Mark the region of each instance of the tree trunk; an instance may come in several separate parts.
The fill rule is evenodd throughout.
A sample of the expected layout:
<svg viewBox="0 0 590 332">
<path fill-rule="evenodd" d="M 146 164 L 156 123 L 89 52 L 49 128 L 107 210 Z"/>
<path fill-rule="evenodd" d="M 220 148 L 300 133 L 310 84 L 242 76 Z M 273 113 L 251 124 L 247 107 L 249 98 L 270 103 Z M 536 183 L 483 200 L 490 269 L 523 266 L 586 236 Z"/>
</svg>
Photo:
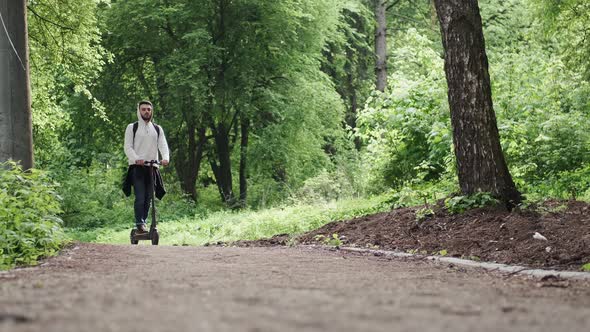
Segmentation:
<svg viewBox="0 0 590 332">
<path fill-rule="evenodd" d="M 249 120 L 246 115 L 242 114 L 241 117 L 241 131 L 240 154 L 239 184 L 240 195 L 239 199 L 241 208 L 245 208 L 247 203 L 247 152 L 249 133 Z"/>
<path fill-rule="evenodd" d="M 26 10 L 26 1 L 22 0 L 0 1 L 0 12 L 2 16 L 0 27 L 0 162 L 11 159 L 20 162 L 24 170 L 34 167 L 33 152 L 31 102 L 29 74 L 29 62 Z"/>
<path fill-rule="evenodd" d="M 194 101 L 190 91 L 187 89 L 183 90 L 177 89 L 175 97 L 177 99 L 181 98 L 183 101 L 181 109 L 182 113 L 182 120 L 187 126 L 182 125 L 177 128 L 170 128 L 167 134 L 168 141 L 171 152 L 174 156 L 173 164 L 179 179 L 181 188 L 183 193 L 187 194 L 196 202 L 198 198 L 196 186 L 196 181 L 199 175 L 202 160 L 207 139 L 206 134 L 207 127 L 200 118 L 196 116 L 197 112 L 193 109 Z M 154 100 L 156 107 L 155 115 L 157 119 L 161 119 L 170 118 L 173 111 L 169 109 L 169 105 L 174 105 L 174 101 L 169 103 L 172 97 L 169 87 L 164 75 L 168 69 L 163 65 L 159 56 L 151 56 L 155 69 L 156 94 L 157 100 Z M 144 74 L 140 72 L 140 81 L 145 79 Z M 144 85 L 148 94 L 150 94 L 147 82 Z M 183 97 L 178 97 L 178 92 L 184 92 L 180 94 Z"/>
<path fill-rule="evenodd" d="M 349 96 L 348 95 L 350 108 L 345 115 L 345 121 L 348 126 L 353 130 L 357 128 L 358 105 L 357 86 L 355 86 L 355 78 L 350 70 L 349 72 L 348 70 L 346 84 L 348 90 Z M 357 151 L 361 150 L 362 145 L 361 141 L 359 137 L 355 135 L 354 140 L 355 147 Z M 348 48 L 346 53 L 351 62 L 353 61 L 353 52 Z"/>
<path fill-rule="evenodd" d="M 445 69 L 448 85 L 448 98 L 450 106 L 454 145 L 457 162 L 458 174 L 461 191 L 465 194 L 472 194 L 478 192 L 490 192 L 507 203 L 509 207 L 521 201 L 521 196 L 514 184 L 505 161 L 501 147 L 495 114 L 493 108 L 489 73 L 480 13 L 477 0 L 454 1 L 450 0 L 434 0 L 441 28 L 443 45 L 445 50 Z"/>
<path fill-rule="evenodd" d="M 375 16 L 377 24 L 377 27 L 375 31 L 375 49 L 377 58 L 375 67 L 376 77 L 376 89 L 382 92 L 385 91 L 387 84 L 387 31 L 386 10 L 387 0 L 374 0 L 375 6 Z"/>
<path fill-rule="evenodd" d="M 187 126 L 188 128 L 188 148 L 177 149 L 176 158 L 174 164 L 180 181 L 181 189 L 195 201 L 197 201 L 196 181 L 199 175 L 200 167 L 203 155 L 206 138 L 206 127 L 201 127 L 196 130 L 193 124 Z"/>
<path fill-rule="evenodd" d="M 214 162 L 212 162 L 212 166 L 221 197 L 223 201 L 230 206 L 233 206 L 235 199 L 232 187 L 231 158 L 230 157 L 231 152 L 228 131 L 223 125 L 219 125 L 213 130 L 214 134 L 216 156 L 219 163 L 218 165 Z"/>
</svg>

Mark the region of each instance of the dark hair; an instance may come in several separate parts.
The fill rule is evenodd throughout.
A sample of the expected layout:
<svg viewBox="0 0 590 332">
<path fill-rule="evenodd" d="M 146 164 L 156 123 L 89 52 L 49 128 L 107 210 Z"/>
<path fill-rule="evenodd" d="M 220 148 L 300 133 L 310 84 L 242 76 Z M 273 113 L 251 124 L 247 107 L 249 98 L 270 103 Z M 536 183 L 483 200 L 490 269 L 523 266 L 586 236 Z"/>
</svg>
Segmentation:
<svg viewBox="0 0 590 332">
<path fill-rule="evenodd" d="M 150 101 L 146 100 L 143 100 L 138 103 L 138 107 L 141 107 L 141 105 L 149 105 L 153 110 L 153 105 Z"/>
</svg>

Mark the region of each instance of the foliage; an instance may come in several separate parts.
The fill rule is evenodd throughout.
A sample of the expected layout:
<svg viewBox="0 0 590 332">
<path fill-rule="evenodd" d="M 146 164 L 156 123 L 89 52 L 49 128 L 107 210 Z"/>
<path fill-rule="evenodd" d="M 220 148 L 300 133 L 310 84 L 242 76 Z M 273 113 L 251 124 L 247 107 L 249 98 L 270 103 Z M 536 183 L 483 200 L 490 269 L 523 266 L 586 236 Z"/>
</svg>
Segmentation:
<svg viewBox="0 0 590 332">
<path fill-rule="evenodd" d="M 133 210 L 126 206 L 128 202 L 121 199 L 123 195 L 121 189 L 121 175 L 120 170 L 112 169 L 107 169 L 102 165 L 97 163 L 86 169 L 64 168 L 61 173 L 56 172 L 52 175 L 60 182 L 60 194 L 63 198 L 62 204 L 63 212 L 62 216 L 66 227 L 86 229 L 103 227 L 108 225 L 113 226 L 124 224 L 124 220 L 128 220 L 130 226 L 133 219 Z"/>
<path fill-rule="evenodd" d="M 104 109 L 101 104 L 90 91 L 105 64 L 109 61 L 110 57 L 102 45 L 96 11 L 100 0 L 30 0 L 28 4 L 28 22 L 34 138 L 36 163 L 41 166 L 53 162 L 56 158 L 65 154 L 64 148 L 77 149 L 85 149 L 78 152 L 80 159 L 83 155 L 87 160 L 93 156 L 89 152 L 91 147 L 98 147 L 93 144 L 93 130 L 87 126 L 88 120 L 94 117 L 104 119 Z M 71 122 L 70 103 L 75 100 L 84 100 L 83 121 L 75 123 Z M 67 132 L 77 134 L 64 137 Z"/>
<path fill-rule="evenodd" d="M 406 183 L 398 189 L 391 191 L 386 197 L 385 203 L 389 205 L 392 208 L 399 208 L 427 204 L 435 204 L 437 201 L 458 191 L 458 185 L 456 177 L 449 173 L 445 173 L 443 178 L 439 180 L 430 182 L 416 181 Z"/>
<path fill-rule="evenodd" d="M 566 199 L 575 199 L 590 200 L 590 164 L 587 164 L 579 169 L 558 172 L 550 177 L 536 181 L 534 185 L 527 186 L 530 200 L 540 200 L 547 197 Z"/>
<path fill-rule="evenodd" d="M 443 61 L 434 49 L 433 43 L 414 29 L 410 29 L 404 37 L 396 43 L 396 49 L 392 55 L 396 70 L 389 79 L 390 85 L 389 91 L 384 94 L 375 94 L 368 99 L 367 106 L 359 113 L 357 135 L 368 145 L 364 163 L 370 167 L 370 173 L 373 177 L 372 184 L 377 190 L 389 187 L 395 187 L 418 177 L 425 181 L 437 179 L 447 167 L 451 157 L 450 140 L 451 142 L 449 114 L 446 99 L 446 86 L 443 69 Z"/>
<path fill-rule="evenodd" d="M 578 193 L 584 187 L 584 183 L 564 185 L 565 178 L 576 181 L 575 176 L 571 177 L 567 175 L 583 169 L 590 163 L 589 104 L 590 85 L 583 80 L 577 69 L 566 66 L 563 56 L 554 50 L 560 47 L 557 39 L 547 39 L 539 33 L 541 27 L 531 14 L 530 4 L 524 3 L 512 2 L 511 9 L 502 13 L 511 17 L 504 25 L 507 31 L 515 31 L 511 37 L 504 37 L 505 44 L 512 38 L 510 49 L 502 44 L 494 49 L 490 57 L 492 82 L 495 82 L 494 87 L 495 104 L 504 151 L 515 180 L 525 193 L 540 197 L 546 196 L 563 197 L 569 196 L 571 191 L 568 187 L 576 187 Z"/>
<path fill-rule="evenodd" d="M 586 263 L 588 264 L 584 264 L 581 268 L 581 270 L 586 272 L 590 272 L 590 263 Z"/>
<path fill-rule="evenodd" d="M 339 127 L 343 117 L 343 106 L 330 81 L 320 70 L 321 51 L 326 38 L 335 28 L 340 7 L 336 1 L 295 0 L 271 2 L 257 0 L 215 1 L 211 0 L 163 2 L 147 0 L 134 0 L 114 3 L 103 11 L 106 30 L 105 43 L 116 59 L 100 83 L 96 93 L 110 106 L 109 116 L 119 122 L 114 126 L 119 130 L 134 117 L 133 112 L 121 113 L 120 109 L 129 109 L 130 102 L 145 96 L 155 101 L 159 121 L 169 130 L 167 134 L 181 182 L 193 181 L 192 177 L 179 174 L 193 172 L 196 178 L 212 180 L 219 188 L 224 200 L 232 200 L 237 165 L 244 160 L 242 174 L 251 174 L 250 183 L 267 183 L 271 178 L 284 187 L 299 187 L 305 179 L 315 174 L 330 163 L 323 149 L 327 141 L 342 135 Z M 203 158 L 193 156 L 197 145 L 203 148 Z M 248 146 L 239 144 L 244 137 L 248 138 Z M 100 132 L 112 129 L 99 124 Z M 198 173 L 202 165 L 207 176 Z M 195 132 L 203 132 L 202 137 L 196 137 Z M 190 165 L 187 160 L 195 160 L 196 165 Z"/>
<path fill-rule="evenodd" d="M 63 210 L 61 215 L 64 221 L 65 226 L 78 232 L 82 232 L 94 229 L 109 227 L 119 230 L 127 229 L 135 224 L 134 218 L 133 205 L 134 196 L 125 197 L 121 189 L 122 179 L 128 168 L 112 168 L 100 163 L 95 163 L 88 168 L 84 169 L 70 168 L 52 173 L 53 177 L 60 182 L 59 192 L 62 199 L 61 205 Z M 162 170 L 167 193 L 161 201 L 156 200 L 156 204 L 159 223 L 197 215 L 202 216 L 208 214 L 209 210 L 202 208 L 197 208 L 196 204 L 185 196 L 181 191 L 178 184 L 168 171 Z M 212 204 L 208 204 L 212 210 L 216 207 Z"/>
<path fill-rule="evenodd" d="M 67 240 L 61 228 L 62 221 L 58 217 L 60 210 L 59 197 L 56 192 L 56 185 L 50 181 L 46 173 L 35 169 L 25 172 L 16 164 L 12 162 L 0 163 L 0 269 L 7 269 L 17 265 L 27 265 L 36 264 L 39 258 L 54 255 Z"/>
<path fill-rule="evenodd" d="M 158 228 L 160 233 L 161 244 L 172 245 L 202 245 L 221 241 L 226 242 L 240 240 L 253 240 L 271 237 L 278 234 L 285 234 L 296 235 L 318 228 L 329 222 L 336 220 L 344 220 L 388 210 L 388 207 L 382 204 L 383 197 L 374 197 L 370 199 L 343 200 L 337 202 L 309 204 L 300 204 L 271 208 L 259 211 L 246 210 L 242 211 L 230 211 L 224 210 L 193 217 L 189 216 L 172 221 L 161 223 Z M 88 239 L 94 242 L 123 244 L 129 242 L 129 229 L 116 229 L 107 227 L 93 230 L 72 232 L 71 236 L 77 239 Z"/>
<path fill-rule="evenodd" d="M 486 0 L 481 3 L 492 82 L 494 103 L 502 145 L 513 177 L 519 188 L 530 197 L 586 197 L 588 188 L 584 175 L 590 160 L 590 85 L 576 69 L 568 66 L 563 55 L 555 51 L 561 44 L 560 38 L 548 38 L 540 33 L 542 29 L 531 8 L 533 2 L 511 0 L 500 3 L 492 0 Z M 408 187 L 408 183 L 435 183 L 440 177 L 454 176 L 455 172 L 444 75 L 438 37 L 429 34 L 427 29 L 417 30 L 411 28 L 397 33 L 390 61 L 394 71 L 390 76 L 390 89 L 384 94 L 376 94 L 370 97 L 365 108 L 359 113 L 357 134 L 367 145 L 363 156 L 372 188 L 378 193 L 391 188 L 396 192 L 392 200 L 398 202 L 408 199 L 420 205 L 420 199 L 410 199 L 414 195 Z M 406 202 L 395 206 L 406 206 Z"/>
<path fill-rule="evenodd" d="M 334 88 L 340 96 L 346 107 L 345 120 L 346 126 L 351 130 L 356 128 L 356 119 L 358 110 L 364 103 L 374 86 L 374 75 L 372 69 L 375 64 L 372 47 L 372 42 L 374 34 L 374 14 L 368 3 L 357 0 L 346 0 L 340 2 L 339 11 L 339 17 L 336 27 L 328 33 L 323 51 L 322 64 L 322 71 L 328 75 L 334 84 Z"/>
<path fill-rule="evenodd" d="M 489 206 L 493 206 L 497 205 L 501 202 L 489 193 L 485 192 L 478 192 L 472 195 L 461 195 L 455 196 L 445 199 L 445 206 L 450 213 L 454 214 L 461 213 L 470 209 L 479 208 Z"/>
<path fill-rule="evenodd" d="M 365 180 L 361 171 L 353 166 L 353 161 L 346 167 L 340 163 L 333 171 L 324 170 L 316 176 L 305 180 L 302 187 L 298 190 L 294 196 L 295 200 L 308 203 L 324 201 L 326 202 L 365 196 L 367 190 Z"/>
<path fill-rule="evenodd" d="M 249 155 L 251 162 L 250 174 L 255 174 L 251 180 L 260 181 L 261 177 L 271 178 L 285 186 L 295 189 L 301 187 L 307 179 L 330 167 L 331 163 L 329 156 L 324 151 L 325 137 L 331 137 L 336 139 L 343 134 L 340 130 L 340 125 L 343 115 L 342 103 L 337 96 L 331 92 L 329 88 L 324 85 L 328 82 L 318 83 L 303 81 L 297 81 L 298 91 L 289 88 L 282 93 L 283 99 L 277 104 L 268 106 L 276 109 L 282 120 L 268 124 L 257 132 L 249 150 Z"/>
<path fill-rule="evenodd" d="M 562 0 L 558 1 L 550 0 L 534 0 L 533 2 L 537 16 L 542 18 L 544 24 L 545 32 L 552 38 L 559 41 L 560 49 L 563 53 L 565 60 L 569 63 L 572 68 L 579 68 L 587 81 L 590 77 L 590 62 L 588 62 L 590 51 L 590 47 L 587 42 L 588 34 L 587 26 L 590 22 L 590 3 L 584 0 Z"/>
<path fill-rule="evenodd" d="M 436 18 L 429 3 L 397 2 L 389 12 L 389 86 L 385 93 L 372 93 L 374 76 L 372 0 L 327 1 L 305 0 L 172 1 L 30 0 L 28 4 L 36 161 L 60 186 L 62 218 L 70 233 L 78 239 L 126 243 L 132 220 L 132 198 L 123 198 L 119 185 L 126 166 L 121 147 L 124 127 L 135 120 L 135 101 L 148 97 L 156 103 L 155 120 L 166 129 L 176 170 L 201 170 L 195 182 L 198 192 L 197 203 L 186 197 L 180 188 L 185 179 L 171 168 L 163 172 L 170 193 L 158 204 L 163 230 L 174 244 L 190 244 L 303 232 L 340 216 L 342 200 L 386 193 L 378 208 L 353 202 L 349 214 L 433 203 L 457 191 L 442 48 Z M 589 21 L 587 2 L 579 0 L 480 0 L 493 92 L 493 99 L 504 153 L 518 188 L 532 201 L 552 197 L 590 200 L 590 94 L 588 45 L 583 43 Z M 249 207 L 243 214 L 223 211 L 213 164 L 219 164 L 219 148 L 212 137 L 221 124 L 228 138 L 231 185 L 237 185 L 242 117 L 249 125 L 246 169 Z M 458 211 L 490 202 L 489 197 L 455 197 L 448 201 Z M 200 144 L 205 148 L 199 166 L 180 162 Z M 194 133 L 205 127 L 205 141 L 200 143 Z M 417 212 L 417 219 L 429 214 L 428 208 Z"/>
<path fill-rule="evenodd" d="M 314 239 L 317 241 L 321 241 L 326 245 L 335 247 L 339 247 L 343 244 L 343 240 L 342 239 L 337 233 L 333 233 L 332 236 L 325 236 L 320 234 L 315 236 Z"/>
<path fill-rule="evenodd" d="M 416 221 L 419 222 L 420 222 L 431 216 L 432 216 L 435 214 L 433 209 L 429 207 L 423 207 L 425 208 L 418 209 L 415 214 Z"/>
</svg>

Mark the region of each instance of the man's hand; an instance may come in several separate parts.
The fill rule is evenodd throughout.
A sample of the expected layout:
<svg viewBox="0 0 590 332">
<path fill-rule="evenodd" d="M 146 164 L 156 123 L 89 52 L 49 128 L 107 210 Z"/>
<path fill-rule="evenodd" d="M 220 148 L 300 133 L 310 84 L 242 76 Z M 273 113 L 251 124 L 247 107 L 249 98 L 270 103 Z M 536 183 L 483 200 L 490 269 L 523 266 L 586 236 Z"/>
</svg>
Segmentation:
<svg viewBox="0 0 590 332">
<path fill-rule="evenodd" d="M 138 160 L 136 160 L 135 163 L 137 165 L 144 165 L 144 160 L 140 159 Z"/>
<path fill-rule="evenodd" d="M 161 163 L 163 166 L 168 166 L 169 165 L 169 161 L 167 160 L 162 160 Z"/>
</svg>

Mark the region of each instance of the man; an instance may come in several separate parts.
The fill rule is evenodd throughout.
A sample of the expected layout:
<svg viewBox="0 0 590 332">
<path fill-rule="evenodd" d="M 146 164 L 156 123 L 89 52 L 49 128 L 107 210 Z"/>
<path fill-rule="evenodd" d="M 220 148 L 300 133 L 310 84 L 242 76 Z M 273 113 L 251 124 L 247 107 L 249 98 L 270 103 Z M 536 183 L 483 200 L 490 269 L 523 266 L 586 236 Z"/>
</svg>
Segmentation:
<svg viewBox="0 0 590 332">
<path fill-rule="evenodd" d="M 137 109 L 138 122 L 129 124 L 126 129 L 124 143 L 124 150 L 128 160 L 129 167 L 126 182 L 132 184 L 135 192 L 135 200 L 134 204 L 135 222 L 139 234 L 147 232 L 146 222 L 150 206 L 152 192 L 151 189 L 151 179 L 149 167 L 144 165 L 144 161 L 158 160 L 158 150 L 162 157 L 161 164 L 166 167 L 169 163 L 169 151 L 166 139 L 162 128 L 152 122 L 153 116 L 153 105 L 149 100 L 139 101 Z M 156 168 L 157 176 L 156 185 L 161 185 L 160 176 Z"/>
</svg>

